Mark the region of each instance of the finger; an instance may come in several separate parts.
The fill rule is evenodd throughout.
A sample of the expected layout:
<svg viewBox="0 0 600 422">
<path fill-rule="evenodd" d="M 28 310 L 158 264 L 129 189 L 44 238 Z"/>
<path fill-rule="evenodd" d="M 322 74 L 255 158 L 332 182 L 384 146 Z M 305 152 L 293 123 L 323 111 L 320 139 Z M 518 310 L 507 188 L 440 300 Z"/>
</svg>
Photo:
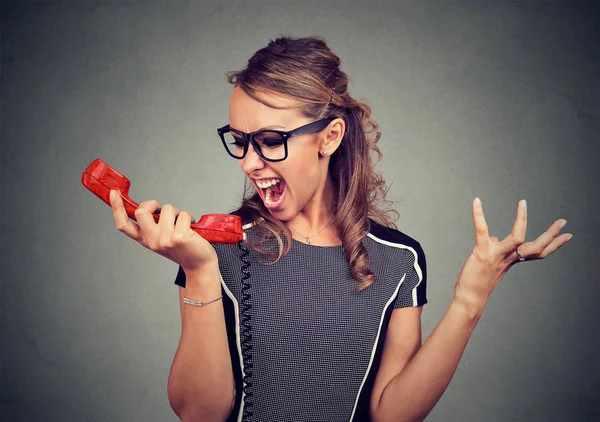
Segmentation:
<svg viewBox="0 0 600 422">
<path fill-rule="evenodd" d="M 527 223 L 527 216 L 526 201 L 524 200 L 518 201 L 516 217 L 511 233 L 504 238 L 500 244 L 501 248 L 501 252 L 511 259 L 516 253 L 516 248 L 519 247 L 519 251 L 523 255 L 523 248 L 525 240 L 525 235 Z"/>
<path fill-rule="evenodd" d="M 185 211 L 181 211 L 176 218 L 175 227 L 173 236 L 174 238 L 179 237 L 179 238 L 183 237 L 186 232 L 190 229 L 190 225 L 195 222 L 194 218 L 190 213 Z"/>
<path fill-rule="evenodd" d="M 566 233 L 556 238 L 539 254 L 538 258 L 541 259 L 545 258 L 554 252 L 568 242 L 571 238 L 571 234 Z"/>
<path fill-rule="evenodd" d="M 511 251 L 517 249 L 515 248 L 525 242 L 527 222 L 527 210 L 526 201 L 524 199 L 518 202 L 516 217 L 511 234 L 504 240 L 509 240 L 506 244 L 506 251 Z"/>
<path fill-rule="evenodd" d="M 116 225 L 117 229 L 133 239 L 138 240 L 141 236 L 141 231 L 139 226 L 135 223 L 130 220 L 128 216 L 124 206 L 123 201 L 118 191 L 111 190 L 111 193 L 114 192 L 114 201 L 112 198 L 110 199 L 111 207 L 113 211 L 113 215 Z"/>
<path fill-rule="evenodd" d="M 475 233 L 476 246 L 486 249 L 489 242 L 488 226 L 485 220 L 481 203 L 480 199 L 477 197 L 472 203 L 472 207 L 474 223 Z"/>
<path fill-rule="evenodd" d="M 179 210 L 170 204 L 163 205 L 161 210 L 160 217 L 158 225 L 160 234 L 159 242 L 162 247 L 170 247 L 174 230 L 176 216 L 179 214 Z"/>
<path fill-rule="evenodd" d="M 149 241 L 149 243 L 156 239 L 158 234 L 159 228 L 154 219 L 153 214 L 155 212 L 161 212 L 161 205 L 155 200 L 148 200 L 140 203 L 138 207 L 134 212 L 137 221 L 141 229 L 146 234 L 150 234 L 146 236 Z M 152 248 L 156 245 L 151 244 Z"/>
<path fill-rule="evenodd" d="M 559 219 L 552 224 L 547 231 L 543 233 L 534 241 L 523 244 L 519 246 L 519 251 L 523 257 L 534 259 L 543 258 L 547 256 L 565 243 L 566 243 L 569 234 L 567 233 L 560 235 L 560 232 L 564 226 L 563 221 L 566 225 L 566 220 L 562 219 Z"/>
</svg>

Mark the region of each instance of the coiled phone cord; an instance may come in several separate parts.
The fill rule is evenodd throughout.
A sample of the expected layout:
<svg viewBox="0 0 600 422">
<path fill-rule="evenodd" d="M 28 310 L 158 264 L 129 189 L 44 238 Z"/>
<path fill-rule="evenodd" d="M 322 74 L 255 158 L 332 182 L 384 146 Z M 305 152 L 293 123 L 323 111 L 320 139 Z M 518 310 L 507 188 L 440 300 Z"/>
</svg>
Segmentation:
<svg viewBox="0 0 600 422">
<path fill-rule="evenodd" d="M 238 246 L 242 252 L 241 257 L 242 265 L 241 269 L 242 273 L 242 287 L 241 291 L 242 313 L 241 327 L 242 337 L 241 344 L 244 368 L 245 375 L 243 378 L 244 385 L 243 389 L 244 393 L 244 407 L 242 421 L 248 421 L 253 414 L 250 408 L 254 405 L 251 401 L 253 394 L 250 390 L 253 385 L 250 379 L 252 375 L 252 355 L 251 351 L 252 347 L 250 343 L 252 338 L 250 321 L 251 319 L 250 310 L 253 306 L 248 302 L 251 296 L 249 292 L 250 284 L 248 280 L 250 277 L 249 266 L 250 268 L 249 251 L 247 247 L 243 245 L 243 241 L 239 241 Z"/>
</svg>

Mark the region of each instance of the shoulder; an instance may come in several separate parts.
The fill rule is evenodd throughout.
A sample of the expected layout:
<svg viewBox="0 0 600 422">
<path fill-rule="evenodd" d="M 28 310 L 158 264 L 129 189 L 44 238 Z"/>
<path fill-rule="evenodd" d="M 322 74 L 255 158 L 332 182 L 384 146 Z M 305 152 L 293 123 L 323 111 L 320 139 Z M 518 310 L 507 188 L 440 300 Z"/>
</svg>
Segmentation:
<svg viewBox="0 0 600 422">
<path fill-rule="evenodd" d="M 371 240 L 372 244 L 370 250 L 374 251 L 374 256 L 378 259 L 385 265 L 399 265 L 407 274 L 407 282 L 401 284 L 406 293 L 398 298 L 399 302 L 396 303 L 395 308 L 407 306 L 419 306 L 428 302 L 425 295 L 426 290 L 427 268 L 426 256 L 420 243 L 414 238 L 399 230 L 384 226 L 370 219 L 370 231 L 367 236 Z"/>
<path fill-rule="evenodd" d="M 391 247 L 412 249 L 419 255 L 423 253 L 422 247 L 416 239 L 401 231 L 381 224 L 370 218 L 369 217 L 370 229 L 367 236 L 376 242 L 383 245 Z"/>
</svg>

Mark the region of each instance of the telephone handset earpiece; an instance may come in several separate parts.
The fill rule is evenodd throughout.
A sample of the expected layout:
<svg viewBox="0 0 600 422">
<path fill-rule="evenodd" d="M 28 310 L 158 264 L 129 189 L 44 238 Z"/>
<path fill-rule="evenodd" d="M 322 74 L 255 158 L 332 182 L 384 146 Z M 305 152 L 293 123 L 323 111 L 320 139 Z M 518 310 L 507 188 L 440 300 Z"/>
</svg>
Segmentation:
<svg viewBox="0 0 600 422">
<path fill-rule="evenodd" d="M 243 383 L 244 401 L 243 421 L 247 421 L 254 414 L 249 409 L 253 406 L 252 399 L 253 394 L 250 390 L 253 385 L 250 379 L 252 375 L 252 356 L 250 344 L 251 340 L 250 310 L 253 306 L 249 303 L 250 297 L 249 249 L 242 242 L 246 240 L 246 235 L 243 231 L 241 217 L 228 214 L 207 214 L 202 216 L 198 222 L 191 224 L 191 228 L 208 241 L 212 243 L 233 244 L 237 243 L 242 253 L 240 257 L 242 264 L 242 306 L 241 333 L 243 337 L 241 341 L 244 369 Z M 84 186 L 110 206 L 110 200 L 109 195 L 111 190 L 115 190 L 121 194 L 128 217 L 137 222 L 134 212 L 140 205 L 129 197 L 130 180 L 100 159 L 95 159 L 83 172 L 81 181 Z M 153 212 L 154 221 L 159 222 L 160 212 Z"/>
</svg>

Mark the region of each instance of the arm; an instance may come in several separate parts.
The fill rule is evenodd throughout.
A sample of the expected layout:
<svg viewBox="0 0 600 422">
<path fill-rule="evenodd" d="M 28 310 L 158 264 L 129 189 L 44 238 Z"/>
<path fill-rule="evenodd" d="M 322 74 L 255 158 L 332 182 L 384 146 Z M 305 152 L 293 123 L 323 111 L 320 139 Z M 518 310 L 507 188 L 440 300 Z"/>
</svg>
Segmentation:
<svg viewBox="0 0 600 422">
<path fill-rule="evenodd" d="M 565 244 L 570 238 L 567 234 L 559 235 L 564 223 L 560 220 L 555 221 L 549 229 L 532 242 L 524 243 L 527 224 L 527 209 L 525 201 L 520 201 L 517 210 L 517 216 L 511 233 L 501 243 L 496 236 L 490 236 L 479 197 L 472 202 L 473 220 L 475 231 L 475 246 L 460 271 L 454 290 L 454 298 L 450 307 L 440 322 L 420 349 L 400 373 L 393 377 L 384 389 L 378 404 L 373 412 L 373 420 L 378 421 L 422 421 L 441 397 L 453 376 L 465 348 L 491 294 L 500 280 L 515 263 L 525 260 L 543 259 Z"/>
<path fill-rule="evenodd" d="M 373 420 L 378 422 L 397 421 L 422 421 L 430 412 L 443 394 L 455 372 L 468 340 L 483 310 L 483 306 L 472 308 L 460 300 L 455 298 L 443 318 L 414 356 L 398 374 L 392 378 L 383 391 L 378 405 L 373 412 Z"/>
<path fill-rule="evenodd" d="M 235 397 L 234 380 L 226 330 L 222 300 L 199 307 L 183 303 L 183 296 L 206 302 L 221 296 L 220 274 L 216 262 L 200 272 L 186 275 L 186 288 L 180 287 L 180 305 L 182 320 L 182 332 L 179 344 L 172 364 L 167 386 L 169 401 L 172 408 L 182 421 L 224 421 L 232 410 Z"/>
<path fill-rule="evenodd" d="M 472 204 L 476 240 L 474 248 L 460 271 L 454 292 L 454 298 L 446 314 L 411 361 L 387 384 L 373 413 L 374 421 L 421 421 L 427 416 L 447 387 L 457 367 L 468 340 L 481 316 L 488 299 L 500 280 L 513 265 L 525 259 L 530 260 L 545 258 L 567 242 L 570 237 L 566 234 L 559 236 L 563 224 L 558 220 L 545 232 L 532 242 L 524 243 L 527 221 L 527 213 L 525 201 L 521 201 L 517 209 L 517 216 L 511 233 L 501 242 L 494 236 L 489 236 L 487 224 L 484 217 L 481 203 L 477 197 Z"/>
</svg>

